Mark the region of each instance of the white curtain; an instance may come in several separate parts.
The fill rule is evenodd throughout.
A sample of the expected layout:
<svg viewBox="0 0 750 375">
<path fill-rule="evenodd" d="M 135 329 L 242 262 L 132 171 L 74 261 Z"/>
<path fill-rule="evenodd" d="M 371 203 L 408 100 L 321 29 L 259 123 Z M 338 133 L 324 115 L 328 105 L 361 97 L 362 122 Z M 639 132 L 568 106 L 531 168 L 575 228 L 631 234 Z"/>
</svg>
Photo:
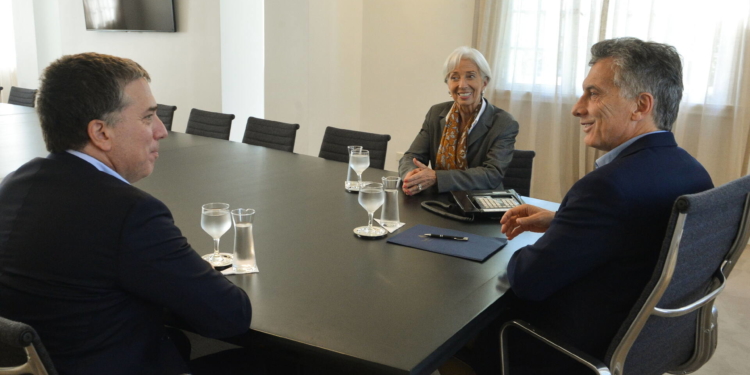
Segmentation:
<svg viewBox="0 0 750 375">
<path fill-rule="evenodd" d="M 16 74 L 16 61 L 15 44 L 13 26 L 12 7 L 11 0 L 0 0 L 0 87 L 4 87 L 0 94 L 0 102 L 7 102 L 10 87 L 17 85 Z"/>
<path fill-rule="evenodd" d="M 521 125 L 516 148 L 536 150 L 531 195 L 538 198 L 559 201 L 574 182 L 593 169 L 593 161 L 603 153 L 585 147 L 577 118 L 569 113 L 582 90 L 580 84 L 587 73 L 590 46 L 602 39 L 629 36 L 674 45 L 683 57 L 684 95 L 674 130 L 678 143 L 702 163 L 718 185 L 747 174 L 750 157 L 750 34 L 750 3 L 746 0 L 716 0 L 709 2 L 671 0 L 480 0 L 479 24 L 477 28 L 477 47 L 489 60 L 494 74 L 487 97 L 491 102 L 513 114 Z"/>
</svg>

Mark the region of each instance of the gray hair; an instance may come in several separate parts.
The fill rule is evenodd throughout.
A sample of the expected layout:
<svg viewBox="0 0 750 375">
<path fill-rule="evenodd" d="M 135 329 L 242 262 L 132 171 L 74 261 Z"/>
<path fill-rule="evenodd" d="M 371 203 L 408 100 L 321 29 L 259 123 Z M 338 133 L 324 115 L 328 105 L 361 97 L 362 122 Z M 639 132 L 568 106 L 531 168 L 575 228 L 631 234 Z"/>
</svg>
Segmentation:
<svg viewBox="0 0 750 375">
<path fill-rule="evenodd" d="M 593 45 L 591 49 L 592 57 L 589 63 L 590 67 L 602 59 L 612 57 L 615 70 L 614 84 L 620 88 L 622 97 L 633 100 L 638 94 L 646 92 L 652 94 L 654 98 L 654 106 L 653 117 L 658 129 L 670 131 L 677 117 L 683 90 L 682 73 L 682 67 L 680 56 L 673 46 L 652 42 L 645 42 L 636 38 L 628 37 L 601 41 Z"/>
<path fill-rule="evenodd" d="M 463 46 L 457 48 L 449 55 L 444 64 L 444 80 L 447 84 L 448 75 L 459 65 L 461 60 L 466 59 L 471 61 L 479 67 L 479 72 L 484 81 L 489 82 L 491 78 L 491 71 L 488 63 L 482 53 L 475 49 L 467 46 Z"/>
</svg>

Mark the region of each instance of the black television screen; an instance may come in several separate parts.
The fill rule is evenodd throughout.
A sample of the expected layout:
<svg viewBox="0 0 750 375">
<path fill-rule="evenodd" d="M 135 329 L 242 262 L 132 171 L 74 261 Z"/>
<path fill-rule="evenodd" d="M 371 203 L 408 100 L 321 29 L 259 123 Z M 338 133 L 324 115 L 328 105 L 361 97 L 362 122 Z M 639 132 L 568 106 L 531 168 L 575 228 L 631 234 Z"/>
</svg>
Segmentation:
<svg viewBox="0 0 750 375">
<path fill-rule="evenodd" d="M 87 30 L 132 31 L 176 32 L 173 0 L 83 0 L 86 24 Z"/>
</svg>

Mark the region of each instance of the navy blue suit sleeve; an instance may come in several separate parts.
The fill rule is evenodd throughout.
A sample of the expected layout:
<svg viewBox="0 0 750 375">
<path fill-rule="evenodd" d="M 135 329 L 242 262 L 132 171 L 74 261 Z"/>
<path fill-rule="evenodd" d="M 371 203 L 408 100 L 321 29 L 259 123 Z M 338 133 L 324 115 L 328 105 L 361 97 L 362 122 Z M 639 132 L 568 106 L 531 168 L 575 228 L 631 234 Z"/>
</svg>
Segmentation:
<svg viewBox="0 0 750 375">
<path fill-rule="evenodd" d="M 127 217 L 121 237 L 121 247 L 118 257 L 118 277 L 123 287 L 134 294 L 153 303 L 167 308 L 177 315 L 183 318 L 200 334 L 209 337 L 227 337 L 243 333 L 249 329 L 251 317 L 251 307 L 249 299 L 245 292 L 216 271 L 195 252 L 175 225 L 171 214 L 166 206 L 155 198 L 150 198 L 136 203 Z"/>
<path fill-rule="evenodd" d="M 601 265 L 617 256 L 622 250 L 622 235 L 628 231 L 623 227 L 628 221 L 630 210 L 621 190 L 616 183 L 604 178 L 589 178 L 580 180 L 569 192 L 547 231 L 535 244 L 527 246 L 517 251 L 512 257 L 508 266 L 508 277 L 515 294 L 524 299 L 536 301 L 543 300 L 574 281 L 585 276 Z"/>
</svg>

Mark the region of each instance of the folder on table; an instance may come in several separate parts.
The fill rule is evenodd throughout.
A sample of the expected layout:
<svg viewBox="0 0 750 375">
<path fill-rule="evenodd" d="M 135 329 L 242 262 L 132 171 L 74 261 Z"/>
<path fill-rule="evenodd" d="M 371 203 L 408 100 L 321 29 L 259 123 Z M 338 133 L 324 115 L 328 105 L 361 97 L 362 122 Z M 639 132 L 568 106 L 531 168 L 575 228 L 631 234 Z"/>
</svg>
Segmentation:
<svg viewBox="0 0 750 375">
<path fill-rule="evenodd" d="M 487 237 L 455 230 L 436 227 L 419 224 L 399 234 L 388 239 L 387 242 L 414 248 L 452 256 L 481 262 L 485 261 L 504 246 L 507 244 L 507 239 L 500 237 Z M 449 235 L 463 237 L 468 237 L 469 241 L 461 241 L 427 237 L 422 236 L 427 233 Z"/>
</svg>

